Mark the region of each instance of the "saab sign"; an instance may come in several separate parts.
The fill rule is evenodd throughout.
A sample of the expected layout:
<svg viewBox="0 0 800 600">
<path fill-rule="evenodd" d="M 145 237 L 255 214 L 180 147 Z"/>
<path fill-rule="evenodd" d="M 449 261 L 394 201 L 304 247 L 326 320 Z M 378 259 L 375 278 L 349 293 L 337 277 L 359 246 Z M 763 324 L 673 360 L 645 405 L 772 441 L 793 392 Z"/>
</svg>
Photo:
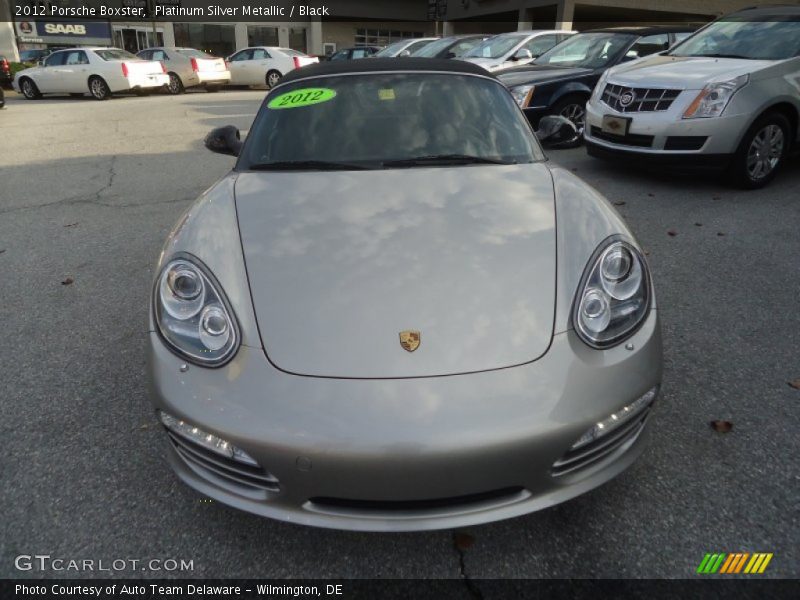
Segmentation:
<svg viewBox="0 0 800 600">
<path fill-rule="evenodd" d="M 55 44 L 110 45 L 112 36 L 109 22 L 97 21 L 19 21 L 15 23 L 20 42 Z"/>
</svg>

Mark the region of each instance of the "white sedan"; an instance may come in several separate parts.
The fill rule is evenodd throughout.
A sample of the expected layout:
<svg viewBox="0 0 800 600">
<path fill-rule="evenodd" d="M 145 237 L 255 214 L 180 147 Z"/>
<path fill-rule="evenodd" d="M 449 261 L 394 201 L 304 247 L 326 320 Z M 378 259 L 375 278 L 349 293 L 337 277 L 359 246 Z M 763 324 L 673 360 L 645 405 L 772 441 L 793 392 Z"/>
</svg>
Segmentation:
<svg viewBox="0 0 800 600">
<path fill-rule="evenodd" d="M 179 94 L 184 92 L 187 87 L 203 86 L 209 92 L 217 92 L 220 86 L 229 83 L 231 76 L 224 59 L 215 57 L 193 48 L 167 47 L 157 47 L 140 51 L 137 56 L 144 60 L 159 61 L 164 65 L 169 76 L 169 83 L 167 89 L 171 94 Z"/>
<path fill-rule="evenodd" d="M 84 47 L 54 52 L 47 57 L 42 65 L 23 70 L 17 73 L 13 83 L 15 90 L 23 94 L 28 100 L 38 99 L 44 94 L 61 94 L 82 95 L 88 91 L 96 100 L 107 100 L 114 92 L 130 91 L 145 93 L 169 85 L 169 78 L 163 65 L 156 61 L 144 61 L 132 54 L 118 48 Z"/>
<path fill-rule="evenodd" d="M 246 48 L 231 55 L 227 60 L 231 76 L 230 83 L 234 85 L 261 86 L 274 87 L 286 73 L 309 64 L 319 63 L 319 59 L 289 48 L 267 47 L 260 46 Z"/>
</svg>

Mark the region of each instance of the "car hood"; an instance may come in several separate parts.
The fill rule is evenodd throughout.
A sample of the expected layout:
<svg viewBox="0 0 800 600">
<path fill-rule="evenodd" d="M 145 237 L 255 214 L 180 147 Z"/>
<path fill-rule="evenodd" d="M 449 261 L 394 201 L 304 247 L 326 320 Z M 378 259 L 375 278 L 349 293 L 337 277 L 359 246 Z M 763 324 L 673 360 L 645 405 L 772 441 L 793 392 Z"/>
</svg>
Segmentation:
<svg viewBox="0 0 800 600">
<path fill-rule="evenodd" d="M 497 58 L 470 57 L 460 59 L 477 65 L 478 65 L 488 70 L 496 68 L 503 65 L 505 61 L 505 57 Z"/>
<path fill-rule="evenodd" d="M 702 89 L 706 84 L 716 80 L 730 79 L 769 66 L 773 62 L 755 60 L 703 57 L 678 57 L 658 55 L 640 60 L 633 63 L 617 66 L 609 72 L 608 80 L 613 83 L 635 87 L 653 87 L 679 89 Z"/>
<path fill-rule="evenodd" d="M 516 69 L 510 69 L 496 75 L 499 80 L 508 87 L 513 87 L 519 85 L 544 83 L 583 76 L 592 73 L 593 69 L 572 67 L 559 67 L 540 65 L 532 65 Z"/>
<path fill-rule="evenodd" d="M 268 358 L 279 369 L 302 375 L 356 378 L 385 378 L 437 376 L 504 368 L 532 361 L 546 353 L 553 335 L 556 275 L 554 194 L 551 173 L 543 163 L 521 165 L 444 167 L 344 172 L 240 173 L 235 185 L 236 205 L 245 261 L 258 327 Z M 421 345 L 411 354 L 400 346 L 400 331 L 415 330 L 421 332 Z"/>
</svg>

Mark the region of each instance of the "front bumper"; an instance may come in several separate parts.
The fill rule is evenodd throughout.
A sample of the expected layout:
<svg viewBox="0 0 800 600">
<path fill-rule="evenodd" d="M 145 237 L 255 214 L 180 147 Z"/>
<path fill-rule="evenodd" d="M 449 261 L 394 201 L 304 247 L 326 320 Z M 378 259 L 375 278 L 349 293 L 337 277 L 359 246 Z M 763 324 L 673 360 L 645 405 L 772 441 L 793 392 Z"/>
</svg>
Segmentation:
<svg viewBox="0 0 800 600">
<path fill-rule="evenodd" d="M 724 164 L 736 150 L 740 140 L 749 125 L 750 114 L 727 115 L 711 118 L 683 119 L 682 114 L 697 94 L 697 90 L 682 91 L 667 111 L 618 112 L 599 100 L 587 103 L 585 141 L 597 148 L 616 153 L 620 156 L 639 156 L 644 158 L 671 157 L 670 161 L 676 164 L 690 164 L 697 160 L 701 162 L 705 156 L 711 157 L 706 162 Z M 613 136 L 602 132 L 602 122 L 605 115 L 631 119 L 627 136 Z"/>
<path fill-rule="evenodd" d="M 539 360 L 524 366 L 463 376 L 381 380 L 350 380 L 289 375 L 273 368 L 260 348 L 242 347 L 232 361 L 218 370 L 192 366 L 183 374 L 179 368 L 183 361 L 166 348 L 157 333 L 150 333 L 149 374 L 154 406 L 229 441 L 253 456 L 276 485 L 249 489 L 210 472 L 189 459 L 178 445 L 170 444 L 168 458 L 180 479 L 210 498 L 253 513 L 295 523 L 341 529 L 394 531 L 451 528 L 513 517 L 558 504 L 601 485 L 628 467 L 642 451 L 645 426 L 640 425 L 619 445 L 584 467 L 556 476 L 554 466 L 587 429 L 660 383 L 662 362 L 660 330 L 655 309 L 631 340 L 633 352 L 623 345 L 601 352 L 586 347 L 571 330 L 555 336 L 549 352 Z"/>
</svg>

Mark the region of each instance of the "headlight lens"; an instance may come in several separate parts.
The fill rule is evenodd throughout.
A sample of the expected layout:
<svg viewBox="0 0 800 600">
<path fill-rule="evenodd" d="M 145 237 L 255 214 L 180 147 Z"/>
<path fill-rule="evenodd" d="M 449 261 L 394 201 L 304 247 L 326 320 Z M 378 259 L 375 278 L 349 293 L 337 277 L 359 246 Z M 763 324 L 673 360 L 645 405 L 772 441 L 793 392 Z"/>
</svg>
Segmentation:
<svg viewBox="0 0 800 600">
<path fill-rule="evenodd" d="M 730 80 L 710 83 L 701 91 L 684 113 L 683 118 L 687 119 L 692 118 L 703 118 L 720 116 L 735 93 L 745 85 L 746 85 L 750 77 L 746 74 Z"/>
<path fill-rule="evenodd" d="M 634 333 L 647 314 L 650 302 L 649 274 L 646 263 L 640 252 L 630 244 L 618 238 L 613 238 L 598 249 L 589 264 L 579 287 L 573 314 L 573 326 L 583 341 L 594 348 L 607 348 L 619 343 Z"/>
<path fill-rule="evenodd" d="M 535 85 L 523 85 L 511 89 L 510 91 L 516 102 L 522 108 L 526 108 L 529 104 L 535 90 Z"/>
<path fill-rule="evenodd" d="M 235 354 L 240 342 L 237 324 L 220 286 L 197 258 L 185 256 L 173 258 L 166 264 L 156 282 L 154 296 L 155 319 L 162 336 L 173 349 L 194 363 L 206 366 L 221 366 Z"/>
</svg>

